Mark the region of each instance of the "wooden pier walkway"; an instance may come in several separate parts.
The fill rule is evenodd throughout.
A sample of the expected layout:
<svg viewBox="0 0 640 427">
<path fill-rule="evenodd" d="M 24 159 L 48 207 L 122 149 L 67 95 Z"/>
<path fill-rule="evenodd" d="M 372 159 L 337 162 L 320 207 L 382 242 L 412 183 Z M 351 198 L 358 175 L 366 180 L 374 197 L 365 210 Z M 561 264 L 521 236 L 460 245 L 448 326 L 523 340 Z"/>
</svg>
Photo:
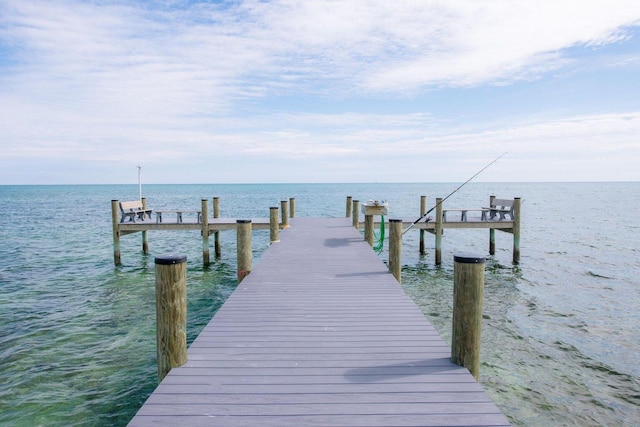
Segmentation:
<svg viewBox="0 0 640 427">
<path fill-rule="evenodd" d="M 128 426 L 419 426 L 509 426 L 508 421 L 468 371 L 450 362 L 450 349 L 347 218 L 295 218 L 280 235 L 280 242 L 271 245 L 249 276 L 245 278 L 188 349 L 188 363 L 169 372 Z"/>
</svg>

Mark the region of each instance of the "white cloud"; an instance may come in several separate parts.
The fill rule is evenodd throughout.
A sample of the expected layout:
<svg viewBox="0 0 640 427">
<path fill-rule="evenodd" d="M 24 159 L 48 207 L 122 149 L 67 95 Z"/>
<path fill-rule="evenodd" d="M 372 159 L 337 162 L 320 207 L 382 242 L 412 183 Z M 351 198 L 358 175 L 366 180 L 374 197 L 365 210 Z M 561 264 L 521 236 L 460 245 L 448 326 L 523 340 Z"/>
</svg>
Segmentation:
<svg viewBox="0 0 640 427">
<path fill-rule="evenodd" d="M 127 6 L 78 2 L 7 2 L 2 37 L 26 49 L 23 58 L 30 70 L 54 84 L 62 84 L 69 94 L 87 98 L 94 94 L 113 104 L 134 98 L 148 101 L 142 108 L 157 105 L 190 111 L 213 112 L 237 99 L 265 96 L 269 91 L 294 90 L 321 92 L 333 87 L 345 90 L 353 86 L 362 91 L 412 90 L 433 85 L 463 86 L 532 76 L 562 63 L 562 50 L 575 45 L 607 43 L 624 36 L 624 26 L 636 24 L 640 18 L 640 5 L 637 1 L 553 2 L 400 1 L 394 2 L 362 0 L 345 2 L 327 1 L 248 1 L 224 7 L 217 4 L 198 4 L 168 11 L 136 3 Z"/>
<path fill-rule="evenodd" d="M 325 167 L 338 159 L 366 176 L 368 164 L 397 169 L 405 181 L 426 162 L 433 168 L 440 168 L 434 159 L 468 157 L 484 158 L 509 150 L 517 158 L 566 158 L 587 163 L 587 158 L 607 155 L 618 171 L 637 157 L 638 118 L 636 113 L 602 115 L 537 122 L 533 124 L 467 132 L 429 105 L 407 114 L 367 106 L 367 99 L 414 98 L 439 88 L 496 85 L 536 78 L 573 60 L 566 50 L 578 46 L 602 46 L 624 39 L 640 19 L 639 1 L 492 1 L 320 1 L 294 0 L 208 3 L 170 2 L 163 4 L 130 1 L 106 2 L 18 0 L 0 1 L 0 148 L 5 162 L 51 159 L 117 162 L 191 162 L 208 157 L 266 157 L 325 162 Z M 292 97 L 299 106 L 270 106 L 273 97 Z M 514 177 L 535 178 L 537 171 L 524 167 L 512 171 Z M 617 67 L 632 64 L 638 58 L 615 53 Z M 341 100 L 359 99 L 360 104 L 353 108 L 342 107 Z M 439 174 L 445 181 L 456 173 L 443 171 Z"/>
</svg>

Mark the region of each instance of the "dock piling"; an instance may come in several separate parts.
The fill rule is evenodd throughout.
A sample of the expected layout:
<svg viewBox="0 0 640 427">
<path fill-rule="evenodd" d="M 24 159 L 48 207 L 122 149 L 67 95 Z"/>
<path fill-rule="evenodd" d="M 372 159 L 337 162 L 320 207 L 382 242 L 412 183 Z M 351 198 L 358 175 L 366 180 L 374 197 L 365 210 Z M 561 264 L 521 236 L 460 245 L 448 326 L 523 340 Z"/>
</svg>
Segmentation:
<svg viewBox="0 0 640 427">
<path fill-rule="evenodd" d="M 520 236 L 521 214 L 521 197 L 515 197 L 513 207 L 513 216 L 514 214 L 513 223 L 514 221 L 513 230 L 513 263 L 518 265 L 520 257 Z"/>
<path fill-rule="evenodd" d="M 436 209 L 435 232 L 435 265 L 442 265 L 442 245 L 443 223 L 443 217 L 442 198 L 436 198 Z"/>
<path fill-rule="evenodd" d="M 491 255 L 495 255 L 495 242 L 496 244 L 495 237 L 495 229 L 491 228 L 489 230 L 489 254 Z M 489 207 L 493 206 L 493 203 L 495 199 L 495 195 L 491 195 L 490 197 L 489 206 L 488 204 Z"/>
<path fill-rule="evenodd" d="M 208 223 L 209 225 L 208 208 L 208 199 L 204 198 L 201 201 L 201 216 L 202 232 L 203 262 L 203 266 L 207 268 L 210 264 L 209 237 L 209 230 Z"/>
<path fill-rule="evenodd" d="M 471 255 L 454 255 L 454 294 L 452 330 L 451 358 L 453 362 L 468 369 L 477 381 L 478 381 L 480 365 L 480 344 L 482 320 L 482 306 L 484 282 L 484 272 L 485 258 Z"/>
<path fill-rule="evenodd" d="M 296 207 L 295 202 L 295 198 L 291 197 L 290 199 L 289 197 L 289 206 L 290 218 L 295 218 L 295 209 Z"/>
<path fill-rule="evenodd" d="M 186 291 L 186 256 L 180 255 L 167 255 L 155 257 L 156 312 L 158 383 L 162 380 L 172 368 L 180 366 L 187 362 L 186 327 L 187 314 Z"/>
<path fill-rule="evenodd" d="M 219 259 L 221 256 L 221 254 L 220 231 L 217 229 L 214 233 L 214 251 L 216 259 Z M 219 197 L 213 197 L 213 218 L 216 219 L 220 217 L 220 202 Z"/>
<path fill-rule="evenodd" d="M 143 252 L 146 256 L 147 255 L 149 254 L 148 233 L 147 231 L 142 231 L 142 246 Z M 147 210 L 147 201 L 145 197 L 142 197 L 141 200 L 143 210 Z"/>
<path fill-rule="evenodd" d="M 352 210 L 352 222 L 353 226 L 357 229 L 359 229 L 359 218 L 360 202 L 357 200 L 353 200 L 352 205 L 353 209 Z"/>
<path fill-rule="evenodd" d="M 371 247 L 373 247 L 374 233 L 374 216 L 372 215 L 365 215 L 364 232 L 364 238 Z"/>
<path fill-rule="evenodd" d="M 402 219 L 390 219 L 389 222 L 389 269 L 398 282 L 401 282 L 401 268 L 402 236 Z"/>
<path fill-rule="evenodd" d="M 238 283 L 241 283 L 244 278 L 249 275 L 252 269 L 252 225 L 251 220 L 236 220 L 237 236 L 237 271 Z"/>
<path fill-rule="evenodd" d="M 119 229 L 118 225 L 119 221 L 118 210 L 118 200 L 111 200 L 112 216 L 113 237 L 114 255 L 114 263 L 116 266 L 121 265 L 120 237 Z"/>
<path fill-rule="evenodd" d="M 422 255 L 426 254 L 425 253 L 425 246 L 424 239 L 425 231 L 424 229 L 420 229 L 419 236 L 419 253 Z M 424 217 L 426 213 L 426 209 L 427 201 L 426 196 L 422 195 L 420 199 L 420 218 Z"/>
<path fill-rule="evenodd" d="M 346 201 L 346 217 L 348 218 L 352 216 L 352 196 L 347 196 Z"/>
<path fill-rule="evenodd" d="M 289 226 L 289 209 L 288 204 L 290 203 L 286 200 L 282 200 L 284 201 L 281 201 L 281 208 L 282 224 L 282 228 L 288 228 Z"/>
<path fill-rule="evenodd" d="M 270 243 L 280 242 L 279 240 L 278 207 L 270 207 Z"/>
</svg>

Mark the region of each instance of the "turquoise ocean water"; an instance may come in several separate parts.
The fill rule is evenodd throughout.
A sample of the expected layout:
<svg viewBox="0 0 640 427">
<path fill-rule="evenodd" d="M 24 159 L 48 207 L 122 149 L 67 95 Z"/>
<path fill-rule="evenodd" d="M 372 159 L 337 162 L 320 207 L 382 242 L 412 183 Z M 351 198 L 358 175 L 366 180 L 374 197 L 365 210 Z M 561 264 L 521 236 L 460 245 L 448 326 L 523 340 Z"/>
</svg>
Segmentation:
<svg viewBox="0 0 640 427">
<path fill-rule="evenodd" d="M 0 186 L 0 426 L 125 426 L 156 385 L 155 339 L 154 255 L 179 252 L 188 256 L 188 338 L 191 342 L 236 286 L 235 232 L 222 232 L 222 257 L 203 269 L 199 232 L 149 232 L 150 256 L 141 254 L 140 233 L 122 237 L 122 266 L 113 266 L 110 199 L 133 200 L 138 197 L 138 185 L 104 185 L 100 186 Z M 491 193 L 501 198 L 523 198 L 521 263 L 512 265 L 512 235 L 496 231 L 497 251 L 486 263 L 481 383 L 515 426 L 607 426 L 640 425 L 640 263 L 640 183 L 470 183 L 446 201 L 445 208 L 468 208 L 485 206 Z M 344 216 L 346 195 L 360 200 L 387 199 L 392 218 L 417 219 L 421 194 L 427 196 L 429 208 L 437 197 L 444 197 L 459 184 L 412 184 L 145 185 L 142 190 L 151 208 L 200 208 L 201 198 L 221 197 L 221 217 L 268 217 L 270 206 L 279 206 L 279 200 L 296 197 L 296 216 Z M 442 266 L 434 266 L 434 236 L 426 235 L 427 255 L 418 254 L 418 231 L 409 231 L 403 238 L 403 286 L 449 343 L 450 338 L 454 252 L 469 252 L 488 256 L 488 230 L 445 230 Z M 268 231 L 253 231 L 254 267 L 268 245 Z"/>
</svg>

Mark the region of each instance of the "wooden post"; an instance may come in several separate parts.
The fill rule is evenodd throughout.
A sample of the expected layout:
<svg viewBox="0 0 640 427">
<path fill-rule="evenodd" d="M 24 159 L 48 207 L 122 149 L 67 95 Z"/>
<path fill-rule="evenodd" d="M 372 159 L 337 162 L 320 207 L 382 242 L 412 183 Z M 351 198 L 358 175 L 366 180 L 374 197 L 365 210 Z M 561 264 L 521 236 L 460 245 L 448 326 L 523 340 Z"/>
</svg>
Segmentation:
<svg viewBox="0 0 640 427">
<path fill-rule="evenodd" d="M 281 206 L 282 224 L 282 228 L 288 228 L 289 226 L 289 216 L 288 201 L 284 200 L 285 201 L 281 201 Z"/>
<path fill-rule="evenodd" d="M 187 362 L 186 327 L 187 315 L 186 256 L 180 255 L 168 255 L 155 258 L 156 312 L 158 382 L 162 381 L 171 368 L 180 366 Z"/>
<path fill-rule="evenodd" d="M 425 231 L 424 229 L 420 229 L 419 236 L 419 251 L 421 255 L 425 255 L 425 246 L 424 239 Z M 420 203 L 420 218 L 421 218 L 425 215 L 426 211 L 426 196 L 421 196 Z"/>
<path fill-rule="evenodd" d="M 114 257 L 114 263 L 116 266 L 121 265 L 120 237 L 119 226 L 118 206 L 119 200 L 111 200 L 112 220 L 113 235 Z"/>
<path fill-rule="evenodd" d="M 215 255 L 216 259 L 220 258 L 221 254 L 220 231 L 216 230 L 214 235 Z M 219 197 L 213 197 L 213 218 L 216 219 L 220 217 L 220 202 Z"/>
<path fill-rule="evenodd" d="M 465 255 L 455 255 L 454 260 L 454 298 L 452 336 L 451 358 L 453 362 L 468 369 L 477 381 L 478 381 L 480 365 L 480 344 L 482 321 L 482 307 L 484 280 L 484 257 L 480 257 Z"/>
<path fill-rule="evenodd" d="M 237 270 L 238 284 L 252 271 L 252 225 L 251 220 L 236 220 L 237 236 Z"/>
<path fill-rule="evenodd" d="M 368 243 L 372 248 L 373 246 L 374 234 L 374 216 L 372 215 L 365 215 L 365 223 L 364 238 Z"/>
<path fill-rule="evenodd" d="M 401 263 L 402 241 L 402 219 L 389 219 L 389 269 L 398 282 L 401 282 Z"/>
<path fill-rule="evenodd" d="M 347 218 L 352 217 L 352 196 L 347 196 L 346 201 L 346 216 Z"/>
<path fill-rule="evenodd" d="M 442 198 L 436 198 L 436 205 L 435 240 L 435 265 L 441 265 L 442 261 L 442 245 L 443 223 L 443 217 Z"/>
<path fill-rule="evenodd" d="M 290 218 L 295 218 L 295 198 L 289 198 L 289 204 Z"/>
<path fill-rule="evenodd" d="M 489 232 L 490 236 L 489 234 L 490 239 L 489 240 L 489 254 L 491 255 L 495 255 L 495 241 L 496 243 L 495 234 L 495 229 L 491 228 L 490 228 Z"/>
<path fill-rule="evenodd" d="M 352 218 L 352 222 L 353 226 L 357 229 L 359 229 L 359 216 L 360 202 L 357 200 L 353 200 Z"/>
<path fill-rule="evenodd" d="M 279 235 L 278 212 L 278 207 L 270 207 L 270 243 L 279 242 Z"/>
<path fill-rule="evenodd" d="M 513 213 L 514 217 L 513 219 L 514 223 L 513 230 L 513 263 L 518 265 L 520 257 L 520 237 L 521 215 L 521 198 L 515 197 L 513 205 Z"/>
<path fill-rule="evenodd" d="M 489 243 L 489 254 L 491 255 L 495 255 L 495 230 L 494 228 L 490 228 L 489 233 L 489 238 L 490 236 Z M 495 197 L 495 195 L 491 195 L 490 198 L 489 206 L 490 208 L 493 204 Z"/>
<path fill-rule="evenodd" d="M 203 264 L 204 267 L 208 267 L 210 264 L 209 237 L 208 208 L 208 199 L 204 198 L 201 201 L 201 228 L 202 232 Z"/>
<path fill-rule="evenodd" d="M 141 232 L 142 236 L 142 245 L 143 253 L 146 255 L 150 254 L 149 253 L 149 248 L 147 231 L 143 231 Z M 145 197 L 141 197 L 142 208 L 144 209 L 148 208 L 147 207 L 147 202 Z M 144 216 L 143 219 L 144 221 Z"/>
</svg>

